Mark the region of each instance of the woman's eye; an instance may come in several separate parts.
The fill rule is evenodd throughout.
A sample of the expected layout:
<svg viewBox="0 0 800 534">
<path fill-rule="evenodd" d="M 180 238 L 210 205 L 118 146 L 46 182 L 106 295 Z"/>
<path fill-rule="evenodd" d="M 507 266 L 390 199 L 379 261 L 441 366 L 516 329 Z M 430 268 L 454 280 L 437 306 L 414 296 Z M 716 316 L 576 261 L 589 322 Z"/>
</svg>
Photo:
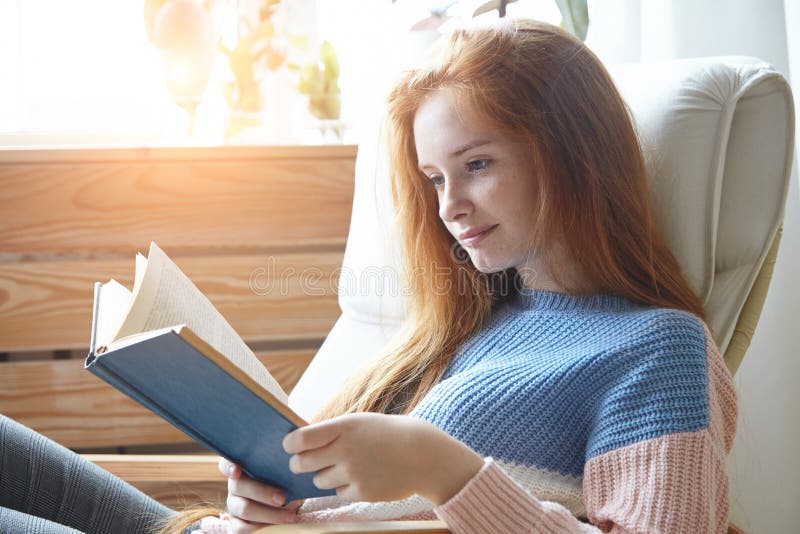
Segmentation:
<svg viewBox="0 0 800 534">
<path fill-rule="evenodd" d="M 429 181 L 434 187 L 438 187 L 444 184 L 444 177 L 435 175 L 429 177 Z"/>
<path fill-rule="evenodd" d="M 478 172 L 486 169 L 489 165 L 491 161 L 490 159 L 481 159 L 475 160 L 467 163 L 467 167 L 470 172 Z"/>
</svg>

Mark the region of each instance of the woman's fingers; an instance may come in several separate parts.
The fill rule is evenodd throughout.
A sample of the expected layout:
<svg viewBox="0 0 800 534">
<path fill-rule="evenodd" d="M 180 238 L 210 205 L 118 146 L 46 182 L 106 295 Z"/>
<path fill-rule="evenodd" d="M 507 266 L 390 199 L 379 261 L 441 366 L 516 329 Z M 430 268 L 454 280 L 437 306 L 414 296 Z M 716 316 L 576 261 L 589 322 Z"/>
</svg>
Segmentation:
<svg viewBox="0 0 800 534">
<path fill-rule="evenodd" d="M 298 522 L 296 511 L 299 506 L 289 506 L 285 509 L 280 507 L 286 503 L 286 496 L 284 491 L 256 481 L 243 474 L 239 466 L 221 457 L 218 466 L 219 470 L 228 478 L 228 488 L 227 509 L 231 517 L 234 532 L 245 534 L 253 532 L 267 524 L 281 524 Z"/>
<path fill-rule="evenodd" d="M 331 457 L 332 449 L 332 444 L 324 447 L 305 451 L 301 453 L 295 454 L 290 458 L 289 465 L 290 470 L 294 473 L 302 473 L 318 471 L 331 466 L 335 463 Z"/>
<path fill-rule="evenodd" d="M 285 502 L 286 497 L 284 492 L 279 489 L 257 482 L 243 474 L 240 467 L 225 459 L 221 458 L 218 465 L 220 472 L 224 474 L 228 479 L 228 489 L 229 493 L 274 506 L 282 506 Z"/>
<path fill-rule="evenodd" d="M 228 478 L 238 478 L 241 474 L 241 468 L 237 465 L 231 462 L 224 458 L 220 457 L 218 464 L 218 468 L 221 473 Z"/>
<path fill-rule="evenodd" d="M 304 504 L 305 500 L 306 499 L 299 499 L 297 500 L 291 501 L 284 506 L 283 508 L 290 511 L 296 511 Z"/>
<path fill-rule="evenodd" d="M 289 454 L 295 454 L 305 450 L 313 449 L 322 447 L 334 441 L 339 436 L 344 422 L 340 419 L 333 419 L 299 428 L 291 432 L 285 436 L 282 444 L 285 451 Z"/>
<path fill-rule="evenodd" d="M 333 466 L 324 469 L 315 474 L 313 478 L 313 482 L 316 487 L 320 489 L 333 489 L 347 484 L 348 480 L 342 471 L 338 466 Z"/>
<path fill-rule="evenodd" d="M 235 479 L 228 478 L 228 493 L 273 506 L 281 506 L 285 503 L 286 497 L 284 492 L 278 489 L 258 482 L 251 479 L 244 474 Z"/>
<path fill-rule="evenodd" d="M 270 506 L 248 499 L 234 495 L 229 494 L 226 502 L 228 512 L 234 519 L 238 519 L 248 523 L 277 524 L 292 523 L 297 522 L 298 517 L 294 511 L 286 510 Z"/>
</svg>

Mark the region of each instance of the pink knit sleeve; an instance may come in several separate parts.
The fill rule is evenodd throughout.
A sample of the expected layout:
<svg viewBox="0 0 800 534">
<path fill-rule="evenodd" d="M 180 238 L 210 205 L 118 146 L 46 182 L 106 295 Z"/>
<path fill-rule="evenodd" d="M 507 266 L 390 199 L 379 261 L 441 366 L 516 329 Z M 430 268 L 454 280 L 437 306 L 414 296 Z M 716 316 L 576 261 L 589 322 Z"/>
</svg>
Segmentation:
<svg viewBox="0 0 800 534">
<path fill-rule="evenodd" d="M 725 533 L 728 528 L 728 483 L 725 460 L 732 444 L 736 421 L 736 397 L 731 378 L 706 327 L 709 416 L 709 426 L 694 432 L 674 433 L 646 440 L 613 450 L 590 459 L 585 466 L 582 486 L 583 496 L 589 522 L 582 522 L 562 505 L 537 499 L 514 481 L 490 458 L 486 459 L 483 468 L 450 500 L 433 511 L 456 534 L 486 534 L 498 532 L 544 532 L 687 533 Z"/>
</svg>

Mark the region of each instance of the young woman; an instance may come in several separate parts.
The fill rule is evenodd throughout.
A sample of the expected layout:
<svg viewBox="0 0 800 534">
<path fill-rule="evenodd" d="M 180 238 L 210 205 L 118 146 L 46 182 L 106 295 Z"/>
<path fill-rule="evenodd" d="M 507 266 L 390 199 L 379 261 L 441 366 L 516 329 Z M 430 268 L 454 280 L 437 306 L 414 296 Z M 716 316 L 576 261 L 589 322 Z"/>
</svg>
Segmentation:
<svg viewBox="0 0 800 534">
<path fill-rule="evenodd" d="M 282 492 L 244 477 L 239 468 L 222 459 L 219 468 L 229 476 L 228 513 L 200 521 L 203 532 L 252 532 L 266 524 L 311 521 L 441 518 L 454 533 L 529 532 L 726 532 L 729 496 L 725 463 L 735 429 L 736 399 L 732 382 L 704 320 L 704 311 L 654 224 L 644 163 L 629 112 L 599 60 L 579 41 L 558 28 L 540 22 L 504 20 L 493 27 L 456 31 L 427 66 L 405 74 L 395 85 L 388 102 L 392 189 L 412 295 L 407 322 L 377 361 L 356 374 L 310 425 L 288 435 L 284 441 L 293 472 L 314 472 L 317 486 L 336 489 L 336 496 L 286 504 Z M 166 530 L 181 530 L 211 512 L 203 510 L 181 515 Z"/>
</svg>

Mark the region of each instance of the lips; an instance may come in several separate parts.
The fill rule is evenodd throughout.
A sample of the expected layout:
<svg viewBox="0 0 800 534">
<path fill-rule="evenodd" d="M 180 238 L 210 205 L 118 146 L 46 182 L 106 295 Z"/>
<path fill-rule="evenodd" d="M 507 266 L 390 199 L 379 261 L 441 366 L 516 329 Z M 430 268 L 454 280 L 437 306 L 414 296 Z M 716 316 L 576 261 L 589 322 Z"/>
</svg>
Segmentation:
<svg viewBox="0 0 800 534">
<path fill-rule="evenodd" d="M 464 244 L 470 246 L 474 246 L 476 245 L 485 238 L 492 233 L 492 232 L 498 225 L 495 225 L 477 227 L 466 231 L 459 235 L 459 239 Z"/>
</svg>

